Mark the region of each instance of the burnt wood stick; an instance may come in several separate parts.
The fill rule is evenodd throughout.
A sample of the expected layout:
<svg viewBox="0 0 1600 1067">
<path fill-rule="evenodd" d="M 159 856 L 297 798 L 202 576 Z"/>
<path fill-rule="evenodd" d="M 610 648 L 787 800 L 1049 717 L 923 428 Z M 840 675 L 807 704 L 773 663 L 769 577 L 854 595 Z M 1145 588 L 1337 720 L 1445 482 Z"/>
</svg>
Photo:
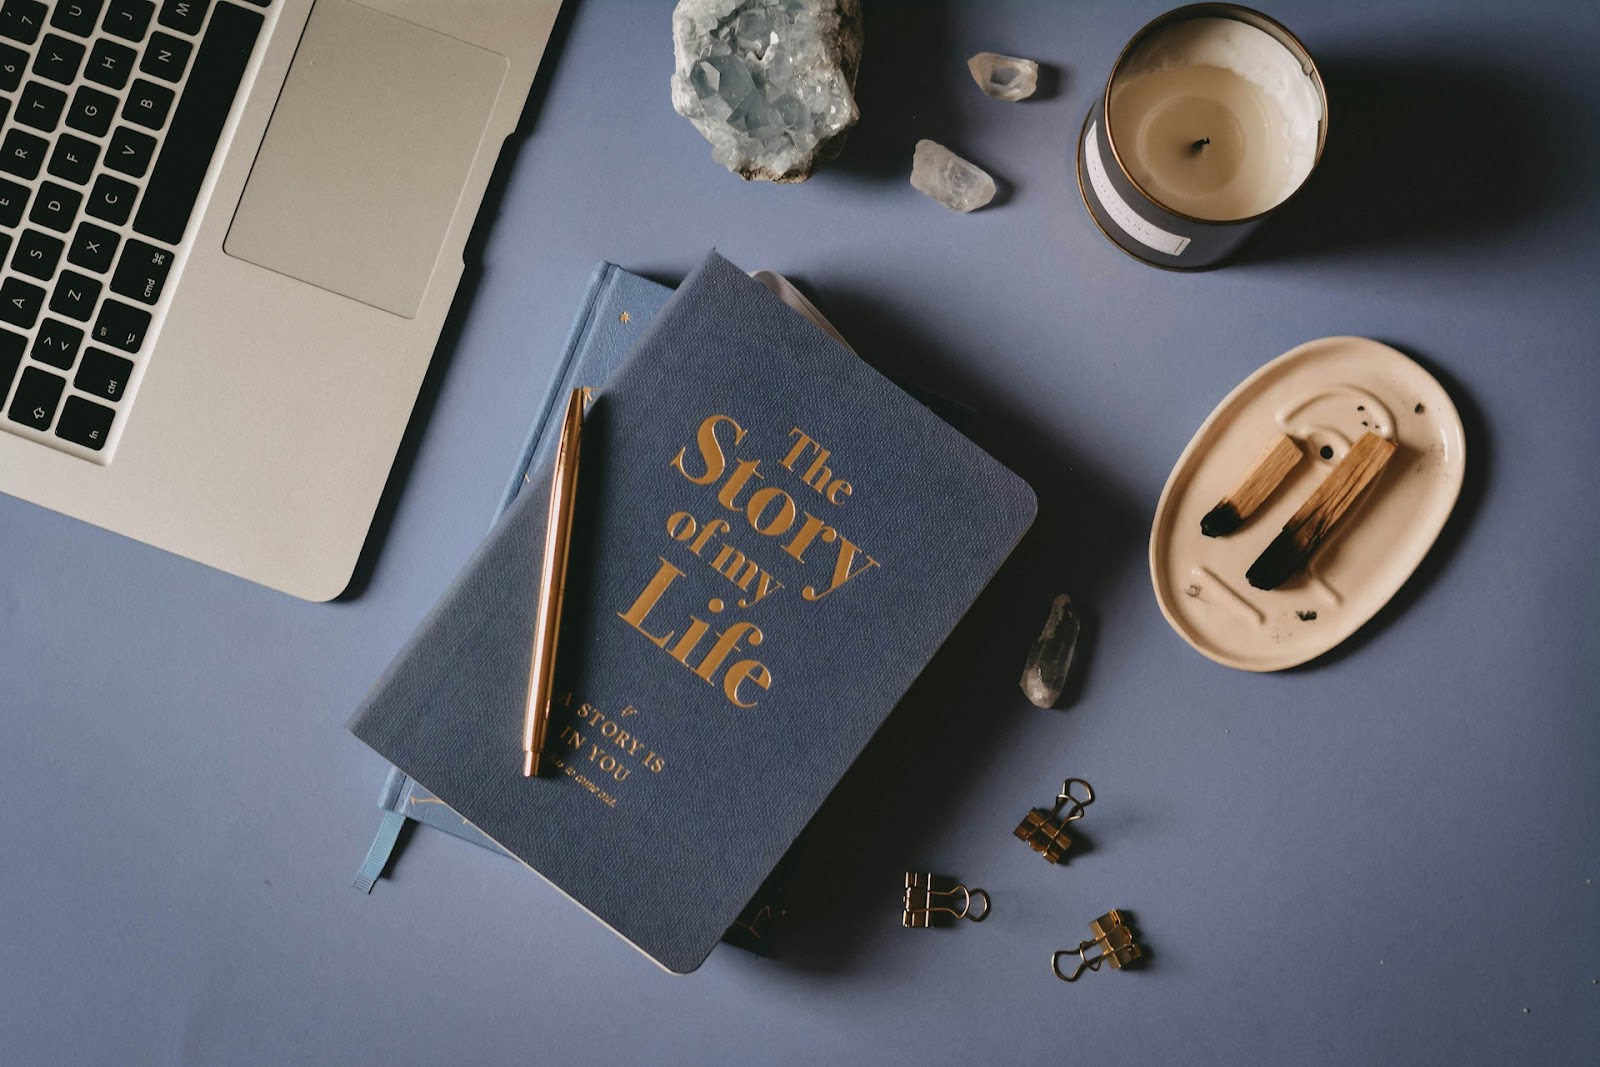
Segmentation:
<svg viewBox="0 0 1600 1067">
<path fill-rule="evenodd" d="M 1396 444 L 1369 432 L 1361 438 L 1292 516 L 1281 532 L 1247 571 L 1246 578 L 1253 587 L 1265 590 L 1274 589 L 1302 568 L 1350 509 L 1359 496 L 1384 468 L 1396 450 Z"/>
<path fill-rule="evenodd" d="M 1220 537 L 1234 532 L 1265 502 L 1301 460 L 1300 446 L 1287 435 L 1279 434 L 1269 445 L 1243 480 L 1201 520 L 1201 532 L 1208 537 Z"/>
</svg>

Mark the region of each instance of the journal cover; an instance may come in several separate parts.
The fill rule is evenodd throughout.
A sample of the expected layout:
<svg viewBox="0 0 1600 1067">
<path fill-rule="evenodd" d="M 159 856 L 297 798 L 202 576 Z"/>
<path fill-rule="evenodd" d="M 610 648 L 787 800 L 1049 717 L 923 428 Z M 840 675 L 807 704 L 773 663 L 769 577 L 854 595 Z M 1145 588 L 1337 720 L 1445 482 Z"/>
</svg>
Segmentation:
<svg viewBox="0 0 1600 1067">
<path fill-rule="evenodd" d="M 353 732 L 504 847 L 666 968 L 686 973 L 700 964 L 1024 532 L 1035 512 L 1033 494 L 1020 479 L 713 252 L 681 287 L 595 401 L 586 420 L 578 522 L 558 655 L 557 704 L 549 726 L 551 778 L 522 778 L 520 740 L 548 484 L 546 474 L 529 484 L 349 723 Z"/>
</svg>

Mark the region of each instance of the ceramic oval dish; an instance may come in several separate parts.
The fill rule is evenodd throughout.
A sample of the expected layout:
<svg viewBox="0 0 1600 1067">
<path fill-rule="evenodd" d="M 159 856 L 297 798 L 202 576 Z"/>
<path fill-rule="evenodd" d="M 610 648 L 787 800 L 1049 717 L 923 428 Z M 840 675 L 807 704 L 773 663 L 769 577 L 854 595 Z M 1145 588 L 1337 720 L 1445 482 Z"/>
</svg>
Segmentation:
<svg viewBox="0 0 1600 1067">
<path fill-rule="evenodd" d="M 1223 665 L 1251 671 L 1275 671 L 1301 664 L 1334 648 L 1368 621 L 1403 585 L 1438 537 L 1458 497 L 1465 469 L 1464 431 L 1454 404 L 1433 376 L 1394 348 L 1360 337 L 1330 337 L 1302 344 L 1254 372 L 1222 401 L 1195 433 L 1166 482 L 1152 526 L 1149 557 L 1155 595 L 1166 620 L 1196 650 Z M 1246 571 L 1320 482 L 1368 430 L 1397 444 L 1395 455 L 1302 571 L 1270 592 L 1253 588 L 1245 579 Z M 1209 538 L 1200 533 L 1201 518 L 1234 489 L 1278 432 L 1298 442 L 1303 457 L 1254 515 L 1227 537 Z"/>
</svg>

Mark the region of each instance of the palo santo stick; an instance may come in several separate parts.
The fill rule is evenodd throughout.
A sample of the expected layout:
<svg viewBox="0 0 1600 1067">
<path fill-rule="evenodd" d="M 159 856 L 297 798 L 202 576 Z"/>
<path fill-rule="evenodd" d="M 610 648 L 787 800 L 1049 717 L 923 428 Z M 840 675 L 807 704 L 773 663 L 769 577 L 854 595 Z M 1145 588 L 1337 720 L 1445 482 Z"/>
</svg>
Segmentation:
<svg viewBox="0 0 1600 1067">
<path fill-rule="evenodd" d="M 1302 455 L 1298 444 L 1287 435 L 1279 434 L 1241 482 L 1201 520 L 1201 532 L 1208 537 L 1219 537 L 1235 532 L 1265 502 L 1300 461 Z"/>
<path fill-rule="evenodd" d="M 1349 510 L 1358 497 L 1383 469 L 1396 450 L 1396 444 L 1368 432 L 1354 445 L 1343 459 L 1312 493 L 1285 525 L 1282 531 L 1247 571 L 1247 580 L 1254 587 L 1265 590 L 1274 589 L 1303 566 Z"/>
</svg>

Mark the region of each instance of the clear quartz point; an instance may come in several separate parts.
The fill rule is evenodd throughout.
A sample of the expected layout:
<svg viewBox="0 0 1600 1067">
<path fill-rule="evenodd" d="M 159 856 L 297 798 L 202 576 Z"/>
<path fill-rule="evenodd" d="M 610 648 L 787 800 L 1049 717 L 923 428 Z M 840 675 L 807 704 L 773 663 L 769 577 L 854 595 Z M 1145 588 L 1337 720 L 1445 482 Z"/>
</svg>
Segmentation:
<svg viewBox="0 0 1600 1067">
<path fill-rule="evenodd" d="M 1080 631 L 1080 624 L 1068 595 L 1062 594 L 1054 600 L 1042 632 L 1030 651 L 1020 682 L 1023 692 L 1034 705 L 1043 708 L 1052 708 L 1060 698 L 1071 669 Z"/>
<path fill-rule="evenodd" d="M 1008 101 L 1018 101 L 1031 96 L 1037 88 L 1039 66 L 1036 61 L 989 52 L 981 52 L 968 59 L 968 68 L 979 87 L 989 96 Z"/>
<path fill-rule="evenodd" d="M 912 186 L 932 199 L 954 211 L 967 212 L 983 207 L 993 199 L 997 188 L 992 177 L 980 168 L 956 155 L 939 143 L 925 139 L 918 142 L 915 149 L 911 182 Z"/>
</svg>

